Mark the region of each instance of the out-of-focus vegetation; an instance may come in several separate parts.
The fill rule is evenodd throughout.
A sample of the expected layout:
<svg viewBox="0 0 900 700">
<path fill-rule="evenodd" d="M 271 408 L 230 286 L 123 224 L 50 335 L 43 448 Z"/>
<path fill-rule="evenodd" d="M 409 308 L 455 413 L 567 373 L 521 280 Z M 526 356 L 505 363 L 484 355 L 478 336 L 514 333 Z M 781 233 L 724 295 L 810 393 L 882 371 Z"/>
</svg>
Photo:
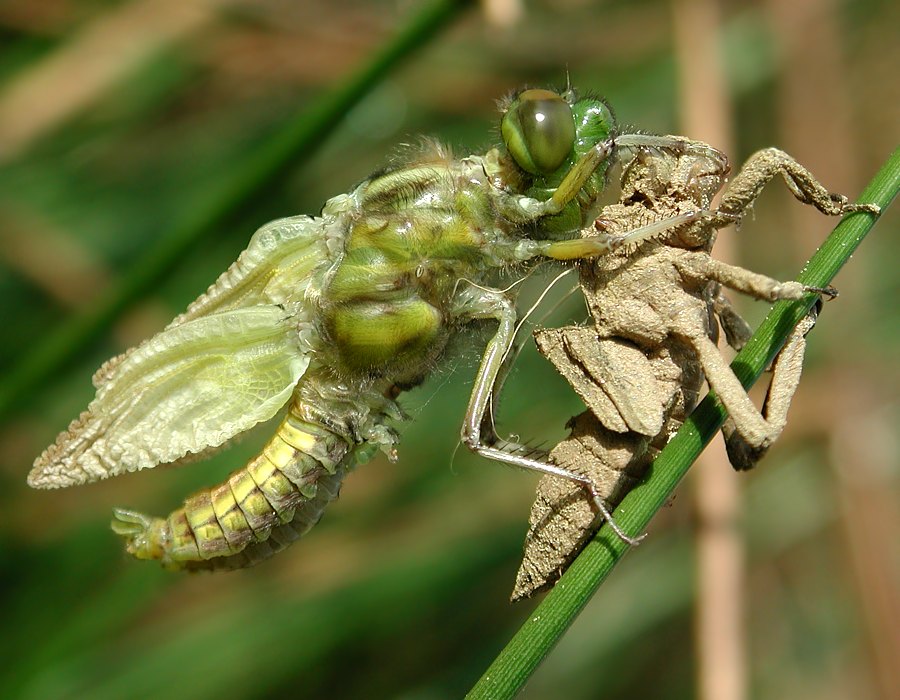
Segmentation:
<svg viewBox="0 0 900 700">
<path fill-rule="evenodd" d="M 481 152 L 496 139 L 494 99 L 520 85 L 573 85 L 606 94 L 623 122 L 660 133 L 684 133 L 680 58 L 672 18 L 691 2 L 550 0 L 527 5 L 516 23 L 504 24 L 475 8 L 375 87 L 312 156 L 189 250 L 153 292 L 121 316 L 116 325 L 33 391 L 2 424 L 0 550 L 3 587 L 0 698 L 461 697 L 531 609 L 507 604 L 535 479 L 454 451 L 476 357 L 473 349 L 405 401 L 414 421 L 406 427 L 398 465 L 377 461 L 355 472 L 319 527 L 285 553 L 253 570 L 224 575 L 180 576 L 128 559 L 106 524 L 114 504 L 165 514 L 194 487 L 214 482 L 251 454 L 260 434 L 205 464 L 126 476 L 94 486 L 52 493 L 30 491 L 23 481 L 32 460 L 91 399 L 90 373 L 105 359 L 159 329 L 235 258 L 256 226 L 281 215 L 317 211 L 326 198 L 348 189 L 420 133 L 435 135 L 460 153 Z M 108 294 L 172 228 L 200 209 L 235 165 L 369 59 L 407 19 L 414 3 L 315 3 L 140 0 L 84 3 L 9 1 L 0 8 L 0 297 L 2 382 L 65 320 Z M 744 527 L 749 545 L 745 584 L 750 688 L 759 697 L 878 698 L 897 688 L 898 535 L 898 412 L 897 217 L 889 213 L 836 281 L 842 297 L 827 306 L 810 342 L 809 362 L 786 434 L 754 474 L 733 476 L 745 485 Z M 781 145 L 834 189 L 854 196 L 898 142 L 898 6 L 887 1 L 771 3 L 721 3 L 719 35 L 732 121 L 734 163 L 763 145 Z M 525 697 L 694 697 L 693 608 L 697 606 L 690 491 L 683 494 L 653 525 L 650 538 L 613 575 L 530 683 Z M 735 238 L 743 265 L 789 278 L 835 222 L 803 209 L 775 182 Z M 579 403 L 536 354 L 524 353 L 501 411 L 502 426 L 552 443 Z M 752 304 L 745 313 L 757 321 L 766 309 Z"/>
</svg>

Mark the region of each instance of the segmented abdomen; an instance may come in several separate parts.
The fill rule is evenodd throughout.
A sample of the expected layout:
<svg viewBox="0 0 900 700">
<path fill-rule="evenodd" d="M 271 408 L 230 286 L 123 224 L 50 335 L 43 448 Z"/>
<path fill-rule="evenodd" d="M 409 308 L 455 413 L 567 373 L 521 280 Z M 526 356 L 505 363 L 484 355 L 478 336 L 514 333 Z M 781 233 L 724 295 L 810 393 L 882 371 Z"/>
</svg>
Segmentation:
<svg viewBox="0 0 900 700">
<path fill-rule="evenodd" d="M 302 420 L 300 407 L 292 401 L 289 411 L 273 436 L 257 455 L 220 485 L 199 491 L 188 498 L 182 507 L 163 519 L 154 519 L 142 533 L 127 533 L 128 550 L 139 558 L 160 559 L 167 568 L 199 570 L 228 569 L 250 566 L 281 550 L 307 531 L 318 521 L 328 503 L 337 496 L 342 478 L 352 465 L 349 442 L 321 426 Z"/>
</svg>

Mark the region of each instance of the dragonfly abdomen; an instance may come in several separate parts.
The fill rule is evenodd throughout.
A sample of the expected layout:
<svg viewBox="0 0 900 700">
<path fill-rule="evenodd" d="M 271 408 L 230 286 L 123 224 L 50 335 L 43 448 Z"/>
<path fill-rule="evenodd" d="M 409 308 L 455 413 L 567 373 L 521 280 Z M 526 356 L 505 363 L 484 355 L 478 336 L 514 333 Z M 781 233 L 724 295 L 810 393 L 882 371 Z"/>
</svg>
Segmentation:
<svg viewBox="0 0 900 700">
<path fill-rule="evenodd" d="M 272 527 L 268 539 L 251 541 L 246 547 L 237 553 L 205 560 L 185 561 L 183 568 L 190 570 L 230 570 L 250 567 L 268 559 L 289 546 L 312 528 L 321 518 L 327 505 L 337 497 L 342 481 L 348 470 L 343 462 L 333 474 L 324 473 L 317 479 L 315 496 L 300 503 L 295 509 L 291 520 Z"/>
<path fill-rule="evenodd" d="M 345 469 L 350 447 L 345 439 L 326 429 L 301 419 L 297 402 L 292 402 L 289 411 L 275 433 L 258 454 L 221 484 L 195 493 L 164 520 L 118 509 L 112 528 L 128 540 L 128 550 L 138 558 L 159 559 L 169 568 L 210 569 L 247 567 L 281 549 L 312 527 L 319 519 L 326 505 L 336 497 Z"/>
</svg>

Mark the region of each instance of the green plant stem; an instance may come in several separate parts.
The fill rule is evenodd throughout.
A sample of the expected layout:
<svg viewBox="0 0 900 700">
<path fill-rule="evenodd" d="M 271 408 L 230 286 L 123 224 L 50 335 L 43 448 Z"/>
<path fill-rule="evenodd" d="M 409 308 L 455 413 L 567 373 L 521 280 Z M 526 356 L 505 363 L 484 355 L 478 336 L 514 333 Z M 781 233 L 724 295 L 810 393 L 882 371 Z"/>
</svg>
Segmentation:
<svg viewBox="0 0 900 700">
<path fill-rule="evenodd" d="M 5 417 L 27 399 L 32 392 L 106 331 L 123 312 L 153 289 L 178 263 L 191 247 L 223 225 L 230 218 L 262 197 L 298 163 L 304 163 L 341 122 L 344 115 L 376 86 L 386 75 L 451 21 L 472 0 L 434 0 L 410 20 L 408 24 L 364 66 L 341 86 L 318 101 L 313 108 L 285 125 L 267 141 L 253 151 L 243 162 L 235 163 L 229 172 L 189 215 L 140 260 L 104 298 L 48 334 L 33 350 L 26 353 L 6 375 L 0 388 L 0 418 Z"/>
<path fill-rule="evenodd" d="M 514 697 L 630 547 L 604 525 L 501 652 L 466 697 L 495 700 Z M 725 410 L 711 392 L 700 404 L 654 462 L 646 479 L 628 494 L 614 513 L 615 521 L 627 532 L 643 532 L 656 511 L 664 505 L 699 454 L 721 426 L 726 416 Z M 812 294 L 800 301 L 776 303 L 756 332 L 730 366 L 747 389 L 755 382 L 779 351 L 791 330 L 816 301 L 817 295 Z M 826 287 L 872 227 L 877 217 L 863 212 L 846 215 L 803 269 L 797 280 L 810 286 Z M 884 213 L 900 187 L 900 151 L 898 147 L 861 194 L 859 202 L 878 204 Z"/>
</svg>

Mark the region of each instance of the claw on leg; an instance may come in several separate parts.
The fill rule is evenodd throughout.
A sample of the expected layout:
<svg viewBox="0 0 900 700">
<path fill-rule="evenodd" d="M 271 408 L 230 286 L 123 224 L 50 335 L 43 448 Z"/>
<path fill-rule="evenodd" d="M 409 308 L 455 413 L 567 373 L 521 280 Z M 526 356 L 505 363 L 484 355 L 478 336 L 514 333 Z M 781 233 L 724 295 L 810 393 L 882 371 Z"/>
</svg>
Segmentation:
<svg viewBox="0 0 900 700">
<path fill-rule="evenodd" d="M 837 289 L 831 285 L 824 287 L 819 287 L 804 285 L 804 291 L 809 292 L 813 292 L 821 295 L 827 297 L 829 301 L 838 297 L 839 293 Z"/>
<path fill-rule="evenodd" d="M 603 502 L 596 490 L 590 482 L 583 482 L 591 497 L 592 502 L 599 513 L 609 525 L 618 538 L 631 546 L 638 546 L 647 536 L 647 532 L 636 537 L 629 536 L 623 531 L 615 521 L 612 514 Z"/>
</svg>

